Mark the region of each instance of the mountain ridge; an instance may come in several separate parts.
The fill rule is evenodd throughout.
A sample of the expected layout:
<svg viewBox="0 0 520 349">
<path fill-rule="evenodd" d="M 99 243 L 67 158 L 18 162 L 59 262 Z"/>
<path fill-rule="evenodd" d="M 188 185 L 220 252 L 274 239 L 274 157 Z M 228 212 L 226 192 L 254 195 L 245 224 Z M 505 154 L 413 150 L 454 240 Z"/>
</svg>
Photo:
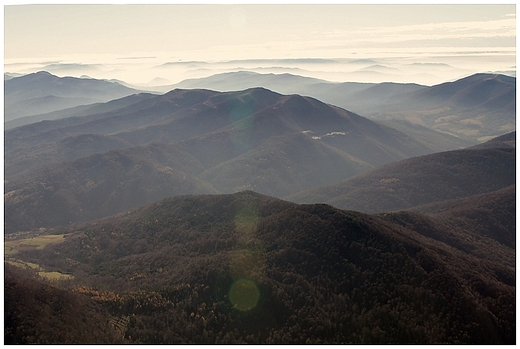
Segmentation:
<svg viewBox="0 0 520 349">
<path fill-rule="evenodd" d="M 516 153 L 515 149 L 471 149 L 437 153 L 409 159 L 383 166 L 365 173 L 360 174 L 338 183 L 287 196 L 286 199 L 300 203 L 321 202 L 328 203 L 340 208 L 349 209 L 370 213 L 399 210 L 405 209 L 434 201 L 440 201 L 482 193 L 484 191 L 493 191 L 515 183 L 515 173 Z"/>
<path fill-rule="evenodd" d="M 190 86 L 205 87 L 226 90 L 238 87 L 264 86 L 286 94 L 296 93 L 312 96 L 321 100 L 376 120 L 406 120 L 444 132 L 450 133 L 469 141 L 481 142 L 514 129 L 516 78 L 500 74 L 478 73 L 453 81 L 430 86 L 406 83 L 347 83 L 317 82 L 311 78 L 300 79 L 298 83 L 290 83 L 296 76 L 284 79 L 287 75 L 273 74 L 267 76 L 267 74 L 237 72 L 235 76 L 231 73 L 218 74 L 205 78 L 198 79 L 198 84 L 190 80 Z M 175 86 L 184 86 L 182 82 Z"/>
<path fill-rule="evenodd" d="M 5 121 L 9 121 L 22 117 L 39 114 L 46 112 L 51 112 L 84 104 L 90 104 L 94 102 L 105 102 L 116 98 L 120 98 L 140 91 L 126 87 L 120 84 L 101 80 L 70 77 L 58 77 L 45 71 L 40 71 L 6 80 L 4 85 L 5 113 Z M 53 99 L 51 104 L 46 102 L 49 98 Z M 61 102 L 57 103 L 59 98 Z"/>
</svg>

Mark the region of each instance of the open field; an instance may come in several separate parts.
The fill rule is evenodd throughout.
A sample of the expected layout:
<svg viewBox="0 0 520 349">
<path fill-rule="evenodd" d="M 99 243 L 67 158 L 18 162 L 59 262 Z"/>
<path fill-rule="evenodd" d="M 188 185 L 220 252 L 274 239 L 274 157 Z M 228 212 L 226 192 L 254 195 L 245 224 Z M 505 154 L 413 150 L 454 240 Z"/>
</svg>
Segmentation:
<svg viewBox="0 0 520 349">
<path fill-rule="evenodd" d="M 16 240 L 4 241 L 4 256 L 12 256 L 20 251 L 25 250 L 38 249 L 42 249 L 49 244 L 54 244 L 63 242 L 64 234 L 59 235 L 49 235 L 39 236 L 28 238 Z"/>
<path fill-rule="evenodd" d="M 21 260 L 15 259 L 4 260 L 7 263 L 13 265 L 20 268 L 27 269 L 35 269 L 38 273 L 42 277 L 53 280 L 66 279 L 73 279 L 73 275 L 67 274 L 62 273 L 57 271 L 46 271 L 42 269 L 42 267 L 35 263 L 25 262 Z"/>
<path fill-rule="evenodd" d="M 68 274 L 64 274 L 57 271 L 42 271 L 38 272 L 39 275 L 48 279 L 54 280 L 63 279 L 72 279 L 74 278 L 73 275 Z"/>
<path fill-rule="evenodd" d="M 41 249 L 50 244 L 55 244 L 63 242 L 64 234 L 60 235 L 49 235 L 6 241 L 4 243 L 4 254 L 5 262 L 20 268 L 27 269 L 35 269 L 39 275 L 46 278 L 55 280 L 60 279 L 69 279 L 74 277 L 68 274 L 64 274 L 57 271 L 45 271 L 40 265 L 13 258 L 19 251 L 24 251 L 37 249 Z"/>
</svg>

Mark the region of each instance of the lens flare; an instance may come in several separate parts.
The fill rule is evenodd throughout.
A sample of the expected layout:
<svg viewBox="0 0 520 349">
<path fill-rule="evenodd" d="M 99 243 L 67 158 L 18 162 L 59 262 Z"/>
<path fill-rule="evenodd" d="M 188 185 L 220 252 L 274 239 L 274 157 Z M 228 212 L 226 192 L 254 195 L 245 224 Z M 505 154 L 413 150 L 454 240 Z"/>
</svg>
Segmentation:
<svg viewBox="0 0 520 349">
<path fill-rule="evenodd" d="M 230 139 L 235 147 L 238 154 L 242 153 L 250 149 L 254 142 L 254 133 L 252 130 L 252 121 L 249 117 L 253 111 L 251 106 L 244 103 L 238 103 L 233 106 L 232 110 L 230 111 L 229 118 L 233 127 L 233 131 L 230 135 Z"/>
<path fill-rule="evenodd" d="M 228 298 L 234 308 L 240 311 L 245 312 L 257 307 L 260 296 L 260 294 L 257 284 L 261 284 L 265 276 L 266 260 L 265 251 L 262 246 L 262 242 L 256 237 L 257 226 L 260 220 L 257 210 L 253 205 L 244 205 L 237 208 L 235 219 L 235 227 L 237 234 L 237 244 L 230 254 L 229 266 L 230 274 L 234 282 L 231 286 L 228 293 Z"/>
<path fill-rule="evenodd" d="M 247 238 L 250 238 L 254 236 L 256 231 L 256 227 L 260 219 L 257 212 L 253 209 L 248 207 L 244 207 L 237 211 L 234 222 L 237 232 L 239 232 L 240 236 Z"/>
<path fill-rule="evenodd" d="M 243 312 L 248 311 L 256 307 L 258 303 L 260 297 L 260 293 L 254 281 L 246 279 L 241 279 L 233 283 L 229 292 L 229 299 L 234 308 Z"/>
<path fill-rule="evenodd" d="M 266 265 L 265 254 L 262 248 L 255 249 L 237 249 L 231 252 L 231 256 L 229 264 L 231 277 L 235 280 L 246 278 L 258 282 L 262 282 L 264 278 Z"/>
</svg>

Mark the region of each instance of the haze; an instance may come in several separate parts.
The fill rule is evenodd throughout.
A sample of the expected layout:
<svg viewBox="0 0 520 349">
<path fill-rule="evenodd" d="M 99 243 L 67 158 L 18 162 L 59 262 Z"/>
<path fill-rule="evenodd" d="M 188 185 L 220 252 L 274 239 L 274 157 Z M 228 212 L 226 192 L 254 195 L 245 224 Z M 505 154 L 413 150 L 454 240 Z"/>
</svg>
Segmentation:
<svg viewBox="0 0 520 349">
<path fill-rule="evenodd" d="M 514 4 L 504 5 L 9 5 L 4 7 L 5 25 L 4 71 L 12 73 L 27 73 L 44 70 L 60 76 L 70 75 L 123 80 L 130 83 L 151 86 L 175 83 L 187 78 L 203 77 L 221 72 L 247 70 L 265 73 L 291 73 L 335 81 L 412 82 L 430 85 L 480 72 L 497 72 L 515 76 L 516 66 L 516 9 Z"/>
</svg>

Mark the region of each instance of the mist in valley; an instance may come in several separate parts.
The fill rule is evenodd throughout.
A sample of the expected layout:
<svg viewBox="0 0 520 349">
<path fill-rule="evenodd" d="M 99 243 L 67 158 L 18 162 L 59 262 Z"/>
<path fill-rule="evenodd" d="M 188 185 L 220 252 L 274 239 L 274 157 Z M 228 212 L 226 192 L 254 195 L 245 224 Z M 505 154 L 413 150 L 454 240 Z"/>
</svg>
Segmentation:
<svg viewBox="0 0 520 349">
<path fill-rule="evenodd" d="M 516 17 L 514 5 L 162 5 L 5 5 L 4 110 L 4 339 L 6 344 L 516 344 Z"/>
</svg>

